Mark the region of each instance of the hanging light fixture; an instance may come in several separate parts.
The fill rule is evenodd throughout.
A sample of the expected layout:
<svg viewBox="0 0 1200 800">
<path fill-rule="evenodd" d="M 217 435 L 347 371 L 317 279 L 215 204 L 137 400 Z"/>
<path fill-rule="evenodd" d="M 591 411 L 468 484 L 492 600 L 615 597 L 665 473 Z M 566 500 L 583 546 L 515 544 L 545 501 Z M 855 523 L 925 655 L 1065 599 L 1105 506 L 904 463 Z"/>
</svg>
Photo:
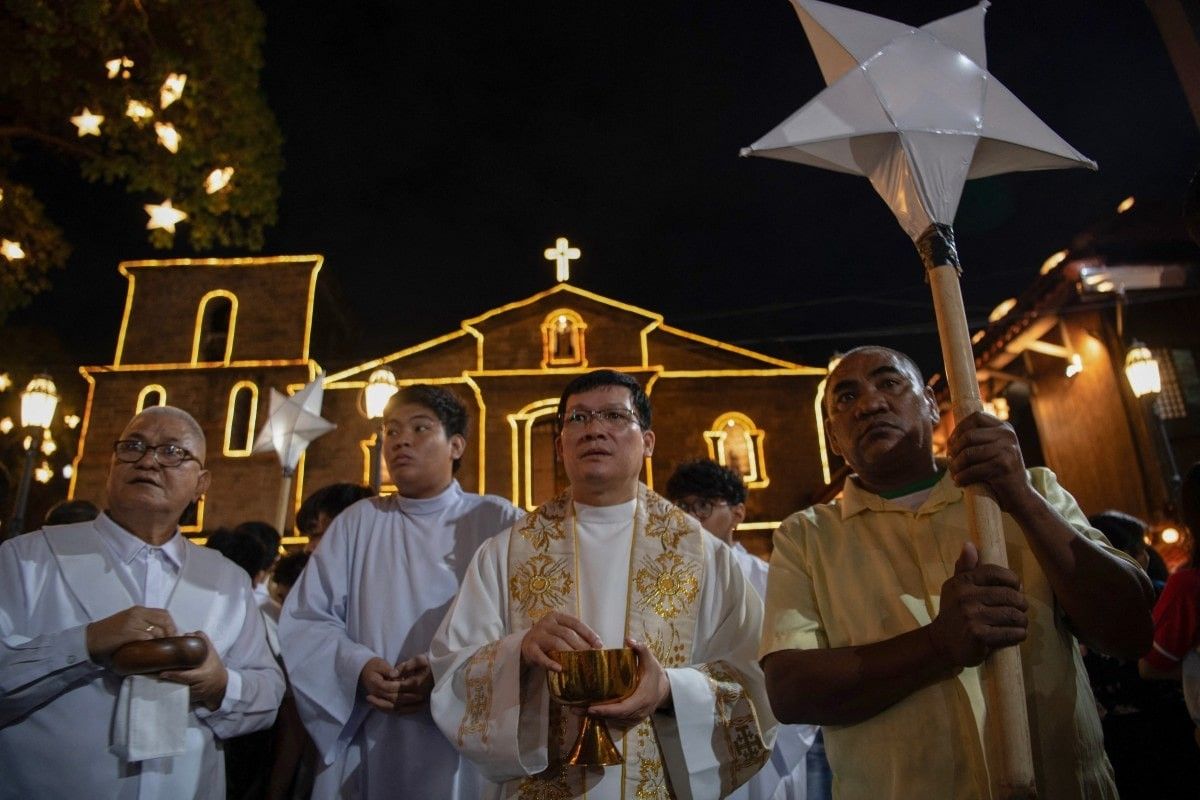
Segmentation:
<svg viewBox="0 0 1200 800">
<path fill-rule="evenodd" d="M 55 385 L 52 379 L 46 375 L 38 375 L 33 378 L 21 396 L 21 414 L 22 426 L 26 428 L 34 427 L 45 429 L 50 426 L 59 399 Z"/>
<path fill-rule="evenodd" d="M 381 418 L 388 401 L 398 391 L 396 379 L 391 370 L 386 368 L 380 368 L 371 373 L 364 391 L 364 405 L 368 418 L 373 420 Z"/>
<path fill-rule="evenodd" d="M 1161 390 L 1161 377 L 1158 363 L 1149 349 L 1144 344 L 1135 340 L 1127 353 L 1125 361 L 1125 373 L 1134 395 L 1139 398 L 1149 394 L 1158 394 Z"/>
</svg>

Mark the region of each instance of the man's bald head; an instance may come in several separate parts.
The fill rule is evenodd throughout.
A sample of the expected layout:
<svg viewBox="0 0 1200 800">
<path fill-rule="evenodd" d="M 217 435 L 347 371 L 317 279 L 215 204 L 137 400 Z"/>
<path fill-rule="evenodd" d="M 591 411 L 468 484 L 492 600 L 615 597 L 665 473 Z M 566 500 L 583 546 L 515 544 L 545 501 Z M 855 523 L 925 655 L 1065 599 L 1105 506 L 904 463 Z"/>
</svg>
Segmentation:
<svg viewBox="0 0 1200 800">
<path fill-rule="evenodd" d="M 852 349 L 840 355 L 838 365 L 852 356 L 870 353 L 882 353 L 891 355 L 902 369 L 907 372 L 916 389 L 924 386 L 924 378 L 920 369 L 912 358 L 903 352 L 879 345 L 864 345 Z M 827 387 L 835 387 L 838 370 L 836 364 L 829 373 L 826 383 Z M 824 399 L 824 405 L 827 413 L 831 399 L 831 394 L 827 388 Z"/>
<path fill-rule="evenodd" d="M 206 438 L 202 428 L 192 415 L 182 409 L 172 406 L 151 406 L 146 408 L 133 417 L 123 430 L 120 438 L 127 438 L 128 432 L 136 427 L 141 427 L 140 421 L 148 421 L 154 419 L 168 418 L 177 421 L 182 427 L 183 434 L 189 441 L 179 443 L 187 449 L 203 464 L 206 457 Z"/>
</svg>

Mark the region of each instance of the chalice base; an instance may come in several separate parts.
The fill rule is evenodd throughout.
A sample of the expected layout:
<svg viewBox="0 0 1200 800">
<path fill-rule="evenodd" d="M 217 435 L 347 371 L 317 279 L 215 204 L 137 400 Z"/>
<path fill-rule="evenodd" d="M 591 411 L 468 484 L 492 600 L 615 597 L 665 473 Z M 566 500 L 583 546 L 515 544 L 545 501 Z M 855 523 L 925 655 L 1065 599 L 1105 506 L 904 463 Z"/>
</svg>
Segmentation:
<svg viewBox="0 0 1200 800">
<path fill-rule="evenodd" d="M 585 714 L 579 734 L 567 760 L 568 764 L 576 766 L 610 766 L 622 764 L 624 760 L 614 744 L 605 722 Z"/>
</svg>

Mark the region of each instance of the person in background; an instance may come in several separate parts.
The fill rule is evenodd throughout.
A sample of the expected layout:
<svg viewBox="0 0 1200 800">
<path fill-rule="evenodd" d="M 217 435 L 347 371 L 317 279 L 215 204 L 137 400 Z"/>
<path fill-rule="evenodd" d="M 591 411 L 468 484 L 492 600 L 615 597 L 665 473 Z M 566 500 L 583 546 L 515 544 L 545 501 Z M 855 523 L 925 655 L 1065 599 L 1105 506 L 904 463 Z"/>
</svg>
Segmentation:
<svg viewBox="0 0 1200 800">
<path fill-rule="evenodd" d="M 465 492 L 455 478 L 467 445 L 468 412 L 459 397 L 444 387 L 417 384 L 402 388 L 389 400 L 383 415 L 383 454 L 398 494 L 362 500 L 340 513 L 325 514 L 333 519 L 284 605 L 279 627 L 283 657 L 301 717 L 321 756 L 313 797 L 392 798 L 398 790 L 409 797 L 452 798 L 476 796 L 477 777 L 433 723 L 428 700 L 433 681 L 427 651 L 438 622 L 454 596 L 473 553 L 481 543 L 512 524 L 521 515 L 507 499 Z"/>
<path fill-rule="evenodd" d="M 210 533 L 206 539 L 205 546 L 218 552 L 243 569 L 249 577 L 252 587 L 257 588 L 260 572 L 259 568 L 264 558 L 263 546 L 256 538 L 227 529 L 222 528 Z"/>
<path fill-rule="evenodd" d="M 44 520 L 45 526 L 68 524 L 93 520 L 99 515 L 100 509 L 93 503 L 87 500 L 73 499 L 75 500 L 63 500 L 55 504 L 48 510 Z"/>
<path fill-rule="evenodd" d="M 695 459 L 682 463 L 667 480 L 666 496 L 682 510 L 696 518 L 706 530 L 731 548 L 744 576 L 762 599 L 766 595 L 768 571 L 767 562 L 750 553 L 734 536 L 738 525 L 745 520 L 747 488 L 741 475 L 711 459 Z M 825 758 L 819 727 L 812 725 L 780 725 L 771 758 L 756 775 L 731 795 L 736 800 L 790 800 L 797 797 L 806 800 L 827 800 L 831 795 L 832 776 Z"/>
<path fill-rule="evenodd" d="M 310 494 L 303 502 L 296 515 L 296 528 L 309 539 L 304 546 L 304 552 L 313 553 L 320 542 L 322 537 L 334 518 L 347 508 L 362 499 L 373 496 L 374 492 L 367 486 L 351 483 L 335 483 L 323 487 Z"/>
</svg>

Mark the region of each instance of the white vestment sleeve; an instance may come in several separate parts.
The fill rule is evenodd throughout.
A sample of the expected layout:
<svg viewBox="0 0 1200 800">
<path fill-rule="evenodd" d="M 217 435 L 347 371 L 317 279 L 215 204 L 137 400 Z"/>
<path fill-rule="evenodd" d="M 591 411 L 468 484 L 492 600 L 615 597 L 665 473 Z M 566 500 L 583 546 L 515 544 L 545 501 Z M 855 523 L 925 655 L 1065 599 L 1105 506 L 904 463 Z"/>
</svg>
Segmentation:
<svg viewBox="0 0 1200 800">
<path fill-rule="evenodd" d="M 544 670 L 533 668 L 522 671 L 520 645 L 526 631 L 507 632 L 507 550 L 510 531 L 485 542 L 474 556 L 457 595 L 432 642 L 430 656 L 435 683 L 431 701 L 432 715 L 445 736 L 492 782 L 498 783 L 543 772 L 548 763 L 549 698 Z"/>
<path fill-rule="evenodd" d="M 754 743 L 737 741 L 731 713 L 735 706 L 727 699 L 719 704 L 718 685 L 723 692 L 732 692 L 749 701 L 753 722 L 747 734 L 760 736 L 758 744 L 769 752 L 774 740 L 777 723 L 772 715 L 765 689 L 765 680 L 756 659 L 764 607 L 756 592 L 750 587 L 728 546 L 711 547 L 713 556 L 706 563 L 706 585 L 697 622 L 692 666 L 668 669 L 674 715 L 655 714 L 653 721 L 672 782 L 681 797 L 721 797 L 751 777 L 762 764 L 748 769 L 737 762 L 743 747 L 753 753 Z"/>
<path fill-rule="evenodd" d="M 63 630 L 31 636 L 22 609 L 26 608 L 23 596 L 25 581 L 16 547 L 11 541 L 0 548 L 0 727 L 5 726 L 67 690 L 89 679 L 102 668 L 92 662 L 86 649 L 86 625 L 71 626 Z"/>
<path fill-rule="evenodd" d="M 227 739 L 270 727 L 274 721 L 285 690 L 284 676 L 267 643 L 265 627 L 252 592 L 247 584 L 241 587 L 242 625 L 234 641 L 220 656 L 228 674 L 226 693 L 221 705 L 212 713 L 202 706 L 194 709 L 197 718 L 209 727 L 218 738 Z"/>
<path fill-rule="evenodd" d="M 334 520 L 321 545 L 313 554 L 284 604 L 279 623 L 279 636 L 284 662 L 300 714 L 324 764 L 331 764 L 350 740 L 370 709 L 366 703 L 357 701 L 359 677 L 365 664 L 378 654 L 351 639 L 346 626 L 348 598 L 349 562 L 349 543 L 343 514 Z"/>
</svg>

